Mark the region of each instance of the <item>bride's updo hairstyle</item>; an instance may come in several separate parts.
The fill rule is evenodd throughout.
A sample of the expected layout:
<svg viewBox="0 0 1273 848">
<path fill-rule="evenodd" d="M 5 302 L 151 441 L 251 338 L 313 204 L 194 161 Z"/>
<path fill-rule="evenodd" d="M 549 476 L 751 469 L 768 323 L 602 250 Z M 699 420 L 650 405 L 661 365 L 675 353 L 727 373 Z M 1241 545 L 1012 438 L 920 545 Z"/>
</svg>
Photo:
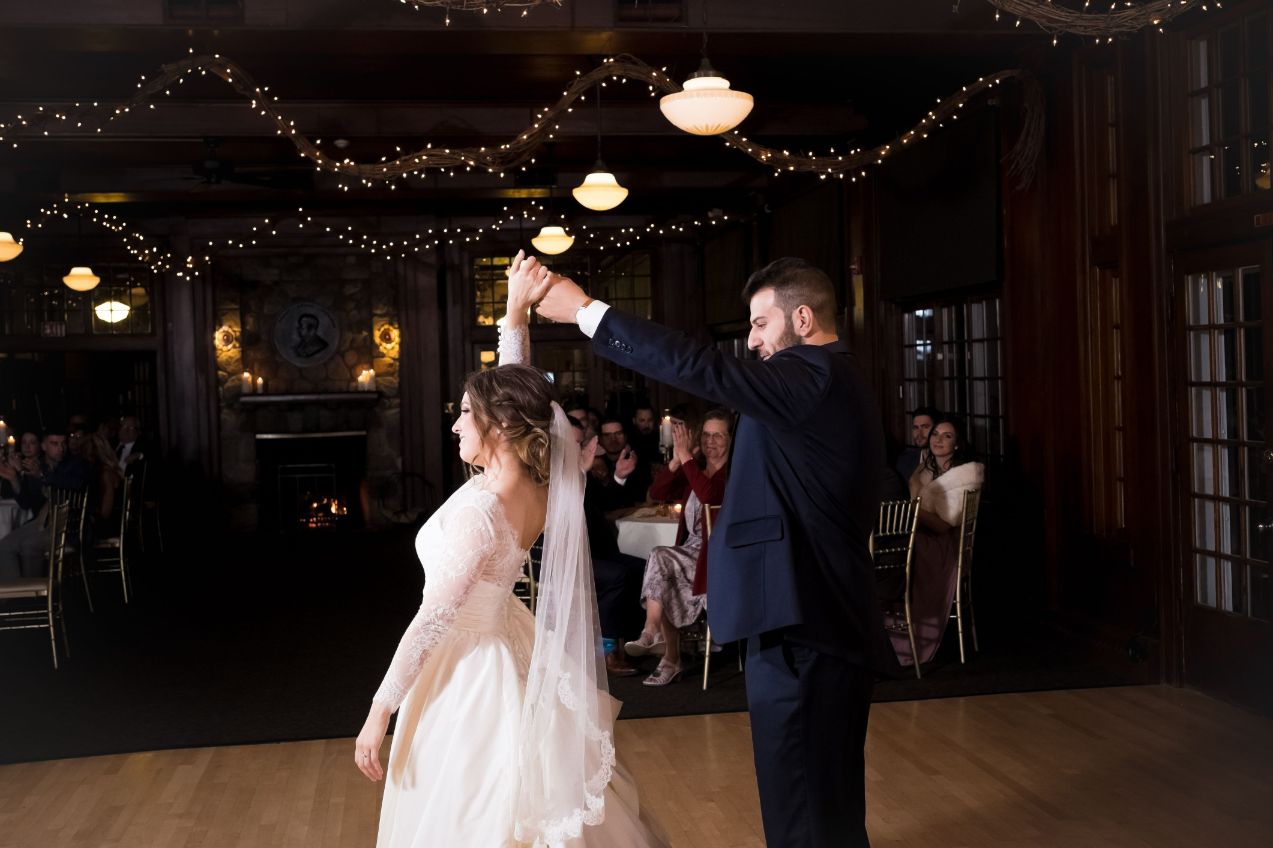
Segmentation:
<svg viewBox="0 0 1273 848">
<path fill-rule="evenodd" d="M 478 427 L 488 442 L 493 432 L 500 432 L 516 455 L 527 468 L 537 485 L 547 485 L 550 474 L 550 430 L 553 418 L 551 386 L 543 372 L 536 368 L 520 364 L 511 364 L 472 373 L 465 382 L 464 390 L 468 395 L 471 412 Z"/>
</svg>

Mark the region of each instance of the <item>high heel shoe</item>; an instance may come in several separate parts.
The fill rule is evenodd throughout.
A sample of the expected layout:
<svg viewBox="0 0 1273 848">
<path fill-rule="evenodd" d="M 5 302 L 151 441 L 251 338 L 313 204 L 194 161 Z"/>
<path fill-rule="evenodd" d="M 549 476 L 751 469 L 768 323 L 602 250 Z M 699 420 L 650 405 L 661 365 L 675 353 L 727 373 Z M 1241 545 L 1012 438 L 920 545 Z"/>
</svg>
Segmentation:
<svg viewBox="0 0 1273 848">
<path fill-rule="evenodd" d="M 661 634 L 652 634 L 647 631 L 643 631 L 637 640 L 625 643 L 624 650 L 629 656 L 636 657 L 650 655 L 663 656 L 665 649 L 665 643 Z"/>
<path fill-rule="evenodd" d="M 649 676 L 643 681 L 643 685 L 650 686 L 665 686 L 671 684 L 681 677 L 684 669 L 680 666 L 673 665 L 661 660 L 654 673 Z"/>
</svg>

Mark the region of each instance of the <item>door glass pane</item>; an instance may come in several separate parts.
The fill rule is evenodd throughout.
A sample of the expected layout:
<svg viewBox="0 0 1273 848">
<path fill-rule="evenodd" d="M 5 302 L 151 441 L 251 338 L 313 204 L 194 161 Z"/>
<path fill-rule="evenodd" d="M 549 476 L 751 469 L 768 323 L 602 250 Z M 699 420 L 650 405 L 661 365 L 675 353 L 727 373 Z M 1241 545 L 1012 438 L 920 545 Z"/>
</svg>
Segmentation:
<svg viewBox="0 0 1273 848">
<path fill-rule="evenodd" d="M 1215 446 L 1207 443 L 1195 443 L 1193 450 L 1194 455 L 1193 466 L 1193 487 L 1195 492 L 1202 494 L 1216 494 L 1214 465 L 1215 453 Z"/>
<path fill-rule="evenodd" d="M 1258 327 L 1253 327 L 1243 330 L 1243 352 L 1244 368 L 1243 379 L 1250 381 L 1261 381 L 1263 376 L 1263 361 L 1262 328 Z"/>
<path fill-rule="evenodd" d="M 1200 555 L 1195 555 L 1196 593 L 1196 602 L 1204 606 L 1215 607 L 1216 601 L 1215 559 Z"/>
<path fill-rule="evenodd" d="M 1231 560 L 1221 559 L 1219 563 L 1219 581 L 1217 603 L 1218 608 L 1227 612 L 1235 611 L 1234 575 L 1235 565 Z"/>
<path fill-rule="evenodd" d="M 1217 456 L 1219 460 L 1219 470 L 1218 493 L 1222 496 L 1236 498 L 1240 497 L 1240 478 L 1238 462 L 1238 448 L 1228 446 L 1217 446 Z"/>
<path fill-rule="evenodd" d="M 1208 382 L 1214 380 L 1211 365 L 1210 333 L 1206 331 L 1194 331 L 1189 334 L 1190 342 L 1190 380 L 1197 382 Z"/>
<path fill-rule="evenodd" d="M 1247 541 L 1246 555 L 1252 559 L 1261 560 L 1266 560 L 1265 548 L 1266 544 L 1263 534 L 1258 528 L 1258 523 L 1264 519 L 1265 507 L 1261 506 L 1254 509 L 1245 509 L 1245 525 Z"/>
<path fill-rule="evenodd" d="M 1247 19 L 1247 63 L 1250 68 L 1264 67 L 1268 64 L 1269 54 L 1268 29 L 1267 31 L 1268 21 L 1267 16 L 1261 15 Z"/>
<path fill-rule="evenodd" d="M 1235 79 L 1220 86 L 1220 103 L 1221 139 L 1226 140 L 1238 136 L 1241 131 L 1241 103 L 1240 99 L 1241 87 L 1241 82 Z"/>
<path fill-rule="evenodd" d="M 1210 551 L 1215 551 L 1217 542 L 1215 528 L 1216 513 L 1214 501 L 1203 499 L 1194 499 L 1195 547 Z"/>
<path fill-rule="evenodd" d="M 1221 152 L 1222 184 L 1225 197 L 1233 197 L 1242 193 L 1244 184 L 1242 165 L 1242 149 L 1236 140 L 1223 146 Z"/>
<path fill-rule="evenodd" d="M 1206 438 L 1213 438 L 1212 426 L 1214 390 L 1203 388 L 1194 388 L 1191 393 L 1192 397 L 1192 436 Z"/>
<path fill-rule="evenodd" d="M 1208 274 L 1198 274 L 1187 277 L 1188 295 L 1188 317 L 1190 325 L 1196 325 L 1209 323 L 1209 293 Z"/>
<path fill-rule="evenodd" d="M 1273 185 L 1270 180 L 1270 162 L 1269 135 L 1253 136 L 1250 141 L 1251 166 L 1255 188 L 1259 190 L 1269 190 Z"/>
<path fill-rule="evenodd" d="M 1237 405 L 1237 393 L 1234 389 L 1226 388 L 1217 389 L 1217 419 L 1216 424 L 1217 438 L 1226 439 L 1235 439 L 1239 438 L 1238 428 L 1239 424 Z"/>
<path fill-rule="evenodd" d="M 1248 133 L 1257 133 L 1265 131 L 1269 125 L 1269 80 L 1267 72 L 1259 72 L 1250 74 L 1247 85 L 1248 113 Z"/>
<path fill-rule="evenodd" d="M 1233 79 L 1240 71 L 1241 49 L 1241 38 L 1239 28 L 1235 26 L 1230 26 L 1221 31 L 1218 51 L 1220 71 L 1220 79 L 1225 80 Z"/>
<path fill-rule="evenodd" d="M 1236 330 L 1229 329 L 1216 332 L 1216 356 L 1214 380 L 1219 381 L 1230 381 L 1238 379 L 1236 368 L 1237 342 L 1237 335 Z"/>
<path fill-rule="evenodd" d="M 1265 438 L 1264 433 L 1264 402 L 1262 389 L 1244 389 L 1245 421 L 1245 429 L 1244 438 L 1250 441 L 1263 442 Z"/>
<path fill-rule="evenodd" d="M 1270 575 L 1270 567 L 1252 564 L 1248 568 L 1248 614 L 1253 618 L 1267 621 L 1273 619 L 1273 582 Z"/>
<path fill-rule="evenodd" d="M 1247 497 L 1256 501 L 1261 501 L 1265 499 L 1265 482 L 1263 472 L 1263 461 L 1262 456 L 1263 448 L 1246 448 L 1244 466 L 1247 482 Z"/>
<path fill-rule="evenodd" d="M 1241 270 L 1242 288 L 1242 321 L 1261 321 L 1263 317 L 1261 311 L 1261 277 L 1259 268 L 1245 268 Z"/>
<path fill-rule="evenodd" d="M 1236 295 L 1234 274 L 1230 272 L 1219 274 L 1215 278 L 1215 290 L 1213 300 L 1215 311 L 1215 323 L 1231 323 L 1235 321 L 1235 299 Z"/>
<path fill-rule="evenodd" d="M 1219 550 L 1224 553 L 1235 554 L 1240 553 L 1241 539 L 1240 525 L 1237 512 L 1233 505 L 1225 503 L 1219 503 L 1218 508 L 1220 523 L 1220 531 L 1218 540 L 1220 546 Z"/>
</svg>

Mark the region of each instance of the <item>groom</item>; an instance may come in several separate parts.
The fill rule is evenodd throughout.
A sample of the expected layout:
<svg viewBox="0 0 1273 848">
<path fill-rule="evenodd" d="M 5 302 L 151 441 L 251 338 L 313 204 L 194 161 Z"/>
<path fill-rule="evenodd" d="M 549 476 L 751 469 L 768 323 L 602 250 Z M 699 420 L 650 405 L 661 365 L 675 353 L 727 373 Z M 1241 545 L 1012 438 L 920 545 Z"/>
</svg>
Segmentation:
<svg viewBox="0 0 1273 848">
<path fill-rule="evenodd" d="M 864 748 L 874 669 L 883 666 L 887 642 L 875 596 L 868 542 L 876 517 L 885 455 L 880 415 L 868 384 L 835 329 L 836 298 L 828 276 L 804 260 L 785 257 L 753 274 L 742 293 L 750 308 L 749 348 L 759 352 L 760 361 L 739 360 L 674 331 L 591 300 L 573 281 L 556 275 L 536 311 L 554 321 L 579 324 L 598 355 L 670 385 L 740 411 L 725 502 L 709 547 L 708 614 L 714 637 L 722 642 L 747 638 L 747 685 L 755 759 L 766 841 L 771 848 L 835 848 L 866 846 Z"/>
</svg>

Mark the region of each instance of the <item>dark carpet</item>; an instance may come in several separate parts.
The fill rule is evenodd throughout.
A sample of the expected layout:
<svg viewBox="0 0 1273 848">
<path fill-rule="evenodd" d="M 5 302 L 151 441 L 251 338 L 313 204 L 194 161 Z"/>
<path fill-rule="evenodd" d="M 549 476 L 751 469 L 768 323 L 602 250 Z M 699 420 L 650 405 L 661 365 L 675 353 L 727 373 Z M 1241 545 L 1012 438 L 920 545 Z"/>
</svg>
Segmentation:
<svg viewBox="0 0 1273 848">
<path fill-rule="evenodd" d="M 123 605 L 117 576 L 98 575 L 93 582 L 97 613 L 89 614 L 77 584 L 68 585 L 68 620 L 71 654 L 53 671 L 45 632 L 0 633 L 0 763 L 176 748 L 355 736 L 401 632 L 418 607 L 421 575 L 413 550 L 413 530 L 387 532 L 214 538 L 137 564 L 133 603 Z M 1095 662 L 1082 646 L 1033 624 L 982 628 L 982 652 L 961 666 L 951 637 L 923 678 L 883 681 L 876 688 L 876 701 L 881 701 L 1133 683 L 1130 669 Z M 612 680 L 612 691 L 624 704 L 622 719 L 745 710 L 744 684 L 732 645 L 714 656 L 710 688 L 701 692 L 701 665 L 690 667 L 686 678 L 666 688 L 643 687 L 640 677 Z"/>
</svg>

